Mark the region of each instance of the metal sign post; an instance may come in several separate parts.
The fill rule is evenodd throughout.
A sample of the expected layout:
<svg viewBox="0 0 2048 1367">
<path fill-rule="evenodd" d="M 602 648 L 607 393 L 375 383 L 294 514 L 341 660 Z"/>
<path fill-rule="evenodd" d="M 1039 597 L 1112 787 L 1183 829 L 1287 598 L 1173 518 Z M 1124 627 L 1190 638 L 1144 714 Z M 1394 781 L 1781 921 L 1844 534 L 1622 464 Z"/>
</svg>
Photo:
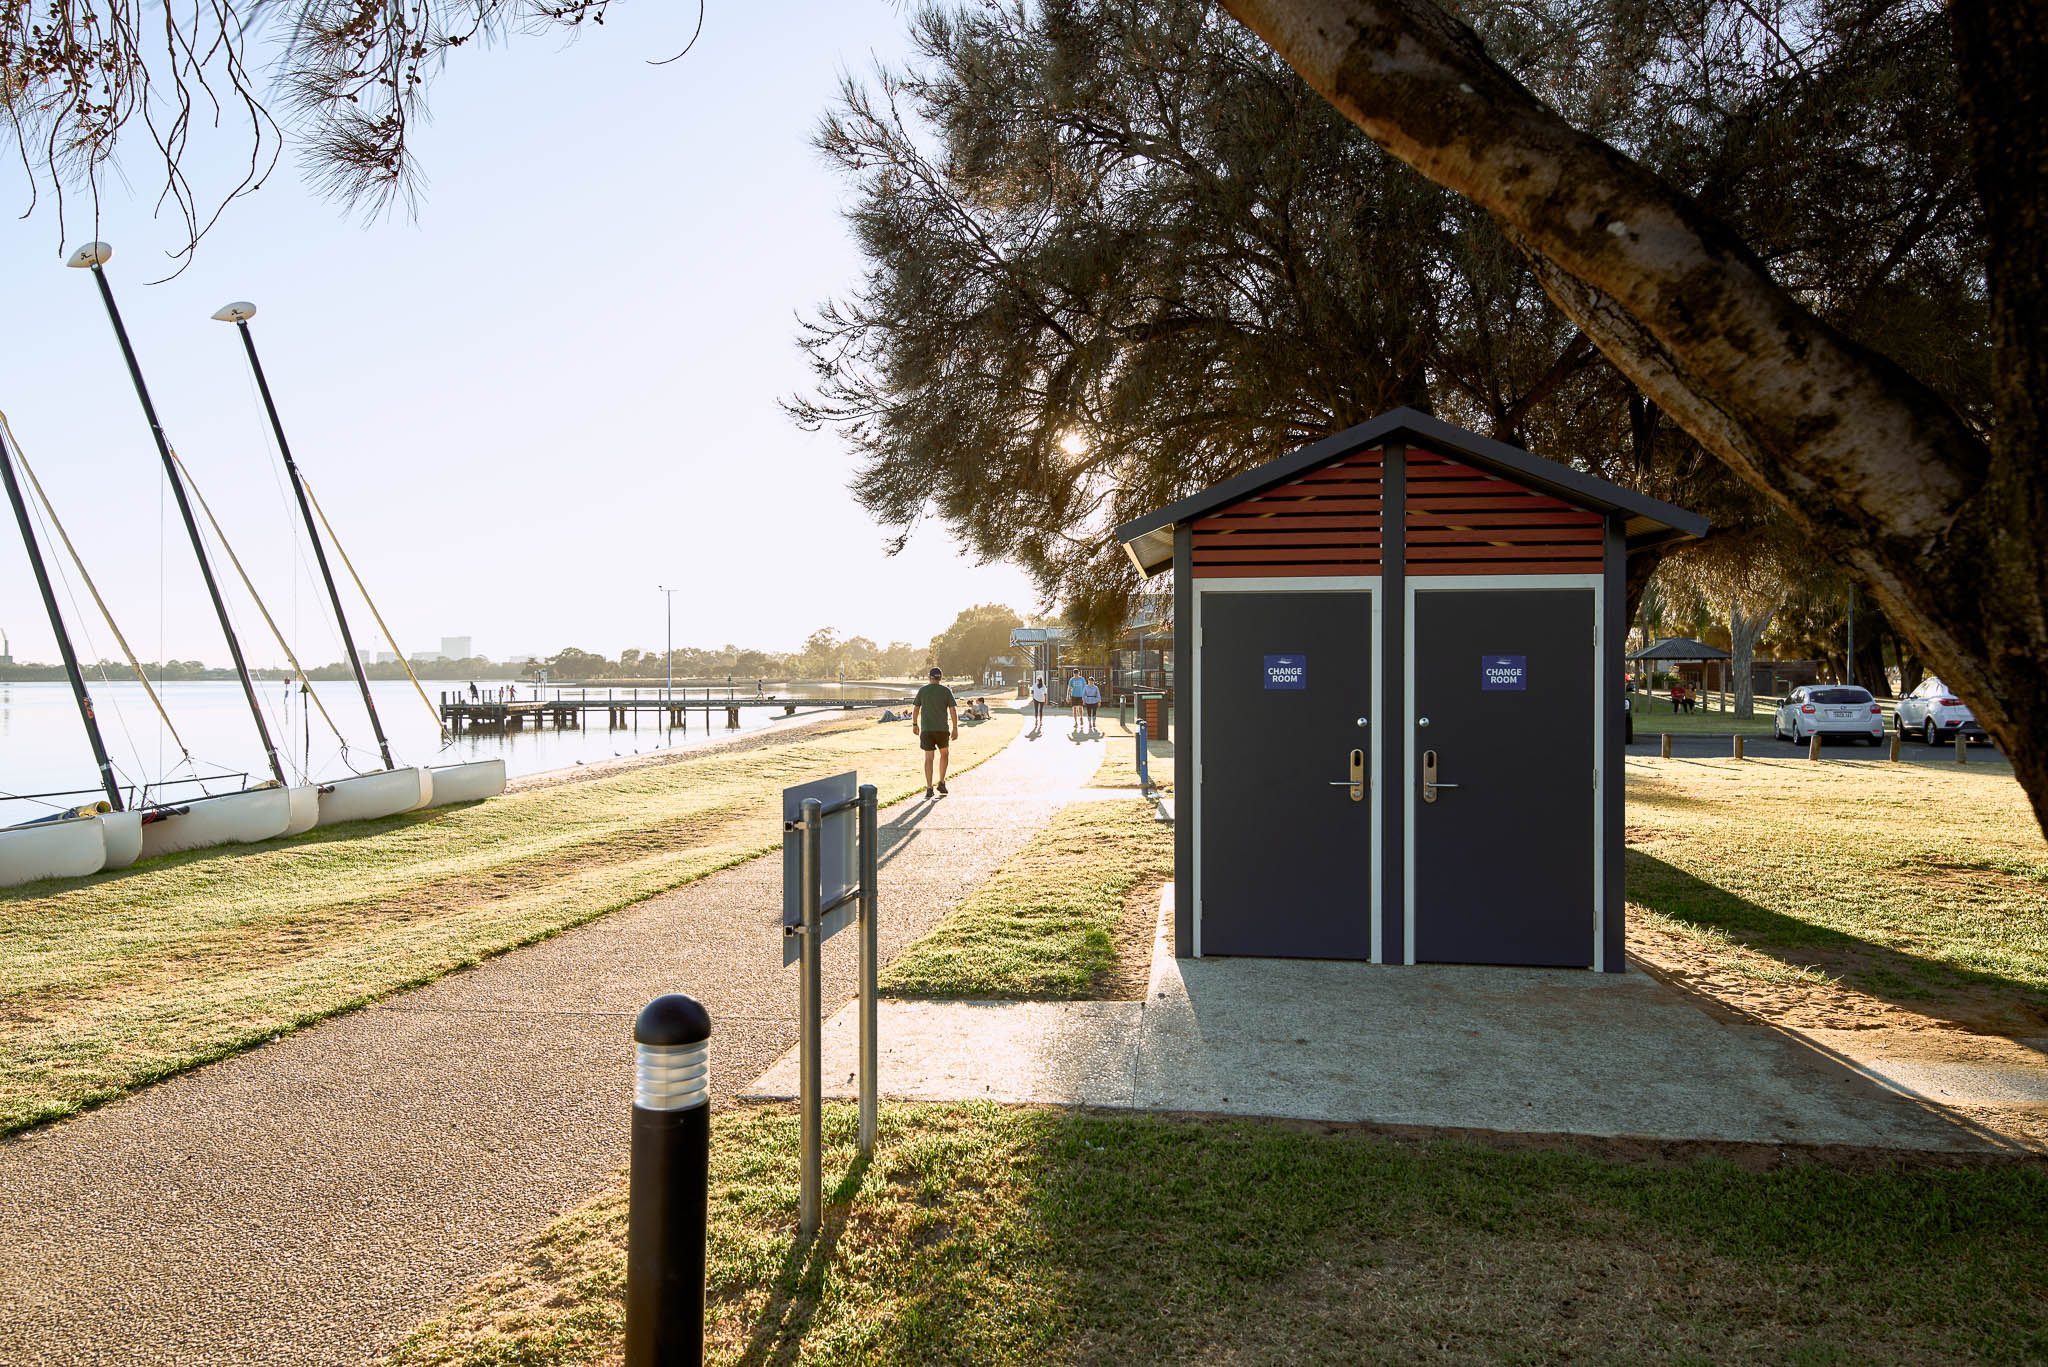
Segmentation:
<svg viewBox="0 0 2048 1367">
<path fill-rule="evenodd" d="M 873 1152 L 877 1115 L 876 989 L 878 973 L 878 796 L 874 785 L 857 785 L 857 774 L 851 772 L 784 790 L 784 962 L 799 965 L 800 1238 L 810 1238 L 820 1227 L 822 1199 L 822 943 L 858 917 L 861 927 L 858 974 L 860 1147 L 864 1155 Z"/>
</svg>

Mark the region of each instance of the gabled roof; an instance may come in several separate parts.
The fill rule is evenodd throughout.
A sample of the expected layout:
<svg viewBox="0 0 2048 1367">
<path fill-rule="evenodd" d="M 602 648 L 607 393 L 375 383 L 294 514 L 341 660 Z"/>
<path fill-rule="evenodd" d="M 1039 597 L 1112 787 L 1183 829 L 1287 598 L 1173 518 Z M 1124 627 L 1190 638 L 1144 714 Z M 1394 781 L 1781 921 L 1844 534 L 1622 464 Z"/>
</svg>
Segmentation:
<svg viewBox="0 0 2048 1367">
<path fill-rule="evenodd" d="M 1650 660 L 1691 661 L 1724 660 L 1732 659 L 1730 652 L 1689 638 L 1662 638 L 1650 645 L 1627 656 L 1630 661 Z"/>
<path fill-rule="evenodd" d="M 1355 452 L 1403 438 L 1576 505 L 1604 513 L 1623 513 L 1628 547 L 1632 550 L 1702 536 L 1709 525 L 1705 518 L 1408 408 L 1401 408 L 1362 423 L 1118 527 L 1116 533 L 1142 575 L 1149 577 L 1171 566 L 1174 528 L 1223 506 L 1257 494 Z"/>
</svg>

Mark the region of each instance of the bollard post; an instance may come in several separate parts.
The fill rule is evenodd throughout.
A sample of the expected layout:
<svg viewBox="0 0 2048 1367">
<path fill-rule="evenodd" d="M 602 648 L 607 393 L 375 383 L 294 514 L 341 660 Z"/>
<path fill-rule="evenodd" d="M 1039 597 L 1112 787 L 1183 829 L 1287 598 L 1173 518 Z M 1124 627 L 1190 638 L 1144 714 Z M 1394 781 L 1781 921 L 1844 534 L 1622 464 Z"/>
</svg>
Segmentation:
<svg viewBox="0 0 2048 1367">
<path fill-rule="evenodd" d="M 1671 741 L 1671 733 L 1661 733 L 1660 758 L 1668 759 L 1672 757 Z"/>
<path fill-rule="evenodd" d="M 1816 761 L 1820 759 L 1822 740 L 1820 735 L 1817 731 L 1809 737 L 1807 760 Z"/>
<path fill-rule="evenodd" d="M 800 805 L 802 828 L 800 852 L 801 888 L 800 1036 L 799 1045 L 800 1089 L 800 1182 L 799 1239 L 809 1239 L 819 1230 L 821 1220 L 822 1162 L 821 917 L 821 843 L 822 801 L 807 797 Z"/>
<path fill-rule="evenodd" d="M 1141 793 L 1150 791 L 1152 786 L 1149 773 L 1148 731 L 1145 722 L 1141 719 L 1137 724 L 1135 744 L 1136 769 L 1141 785 Z"/>
<path fill-rule="evenodd" d="M 1963 732 L 1959 731 L 1954 734 L 1954 748 L 1955 762 L 1960 765 L 1967 763 L 1967 740 Z"/>
<path fill-rule="evenodd" d="M 1734 733 L 1733 738 L 1733 759 L 1740 760 L 1745 760 L 1745 737 L 1740 733 Z"/>
<path fill-rule="evenodd" d="M 859 789 L 861 922 L 859 949 L 859 1144 L 862 1155 L 872 1155 L 878 1130 L 878 790 L 874 784 L 862 784 Z"/>
<path fill-rule="evenodd" d="M 699 1367 L 702 1362 L 708 1189 L 709 1115 L 708 1056 L 710 1017 L 701 1003 L 686 994 L 661 995 L 643 1009 L 635 1023 L 636 1083 L 632 1115 L 624 1367 Z"/>
<path fill-rule="evenodd" d="M 1895 763 L 1900 762 L 1902 739 L 1901 734 L 1895 731 L 1890 738 L 1889 749 L 1889 761 Z"/>
</svg>

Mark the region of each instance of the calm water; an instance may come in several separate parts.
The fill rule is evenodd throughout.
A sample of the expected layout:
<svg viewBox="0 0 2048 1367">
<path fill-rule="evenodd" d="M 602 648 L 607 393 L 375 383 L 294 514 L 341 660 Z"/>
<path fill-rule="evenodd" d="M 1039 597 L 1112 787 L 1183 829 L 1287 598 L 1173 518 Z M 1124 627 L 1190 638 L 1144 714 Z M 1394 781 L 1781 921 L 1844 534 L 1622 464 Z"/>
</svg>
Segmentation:
<svg viewBox="0 0 2048 1367">
<path fill-rule="evenodd" d="M 626 729 L 607 730 L 600 711 L 583 731 L 530 727 L 517 733 L 466 735 L 443 746 L 434 714 L 405 681 L 371 683 L 380 718 L 400 764 L 445 764 L 502 756 L 512 776 L 667 748 L 683 748 L 801 721 L 818 710 L 801 707 L 794 719 L 773 708 L 742 708 L 740 730 L 728 730 L 723 711 L 715 710 L 707 736 L 702 710 L 689 715 L 687 727 L 667 730 L 652 713 Z M 195 762 L 187 764 L 138 683 L 93 683 L 91 691 L 107 747 L 123 784 L 247 772 L 260 779 L 270 774 L 239 685 L 232 681 L 171 682 L 158 691 Z M 97 797 L 97 772 L 67 684 L 0 682 L 0 825 L 45 814 L 65 799 L 27 801 L 16 795 L 91 788 Z M 316 683 L 318 698 L 351 745 L 346 755 L 318 712 L 302 706 L 284 683 L 258 684 L 258 692 L 289 775 L 326 779 L 382 767 L 360 695 L 351 682 Z M 907 686 L 770 685 L 781 696 L 829 700 L 903 696 Z M 442 691 L 467 690 L 467 681 L 423 681 L 429 699 L 438 704 Z M 727 690 L 676 687 L 677 700 L 724 699 Z M 550 695 L 601 697 L 604 689 L 551 688 Z M 239 778 L 228 778 L 210 785 L 214 791 L 239 787 Z M 169 796 L 197 794 L 198 785 L 167 788 Z M 529 683 L 519 687 L 522 700 L 535 696 Z M 641 698 L 658 697 L 661 690 L 642 687 Z M 751 697 L 752 683 L 734 692 Z"/>
</svg>

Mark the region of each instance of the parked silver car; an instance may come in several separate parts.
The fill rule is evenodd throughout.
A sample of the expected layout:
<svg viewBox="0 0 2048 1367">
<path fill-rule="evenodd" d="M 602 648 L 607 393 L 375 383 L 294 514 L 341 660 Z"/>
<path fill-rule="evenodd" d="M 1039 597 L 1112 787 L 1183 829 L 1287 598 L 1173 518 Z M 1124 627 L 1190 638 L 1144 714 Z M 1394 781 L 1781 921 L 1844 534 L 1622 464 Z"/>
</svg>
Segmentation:
<svg viewBox="0 0 2048 1367">
<path fill-rule="evenodd" d="M 1822 684 L 1796 687 L 1776 711 L 1774 722 L 1774 735 L 1803 745 L 1812 735 L 1857 737 L 1874 746 L 1884 739 L 1883 710 L 1866 689 L 1856 686 Z"/>
<path fill-rule="evenodd" d="M 1930 676 L 1897 705 L 1895 716 L 1900 737 L 1916 737 L 1930 744 L 1942 743 L 1961 733 L 1971 741 L 1988 742 L 1988 737 L 1967 705 L 1949 691 L 1939 678 Z"/>
</svg>

